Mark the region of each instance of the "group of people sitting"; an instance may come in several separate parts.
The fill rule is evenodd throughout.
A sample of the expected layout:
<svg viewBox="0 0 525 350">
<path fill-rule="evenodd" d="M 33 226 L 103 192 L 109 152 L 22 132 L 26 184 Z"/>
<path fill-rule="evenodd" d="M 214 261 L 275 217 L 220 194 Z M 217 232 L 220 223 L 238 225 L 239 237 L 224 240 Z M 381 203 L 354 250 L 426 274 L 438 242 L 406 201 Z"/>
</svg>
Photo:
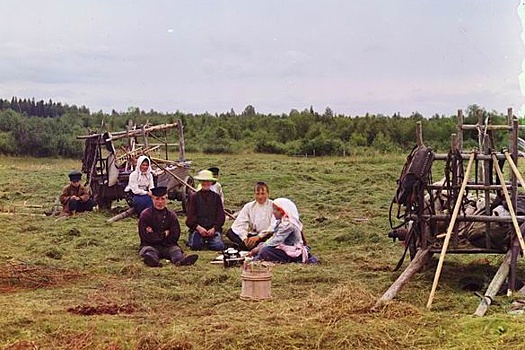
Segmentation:
<svg viewBox="0 0 525 350">
<path fill-rule="evenodd" d="M 230 240 L 229 245 L 244 251 L 250 251 L 247 255 L 255 260 L 261 260 L 285 263 L 291 262 L 312 263 L 318 262 L 317 258 L 310 253 L 302 232 L 303 228 L 296 205 L 290 200 L 286 198 L 269 199 L 269 186 L 263 182 L 257 182 L 254 187 L 254 200 L 244 205 L 225 235 Z M 177 265 L 191 265 L 197 261 L 199 255 L 193 254 L 185 255 L 179 244 L 181 229 L 176 213 L 167 208 L 168 194 L 166 187 L 155 187 L 149 157 L 141 156 L 138 160 L 136 170 L 130 174 L 127 188 L 133 193 L 133 207 L 139 216 L 138 229 L 140 240 L 139 255 L 147 266 L 161 267 L 161 259 L 166 259 Z M 186 208 L 186 226 L 190 229 L 187 244 L 190 249 L 195 251 L 206 249 L 221 251 L 227 249 L 223 237 L 223 226 L 225 222 L 224 198 L 222 194 L 222 189 L 218 180 L 219 169 L 215 167 L 198 172 L 194 179 L 200 182 L 196 192 L 189 196 Z M 84 186 L 80 184 L 80 173 L 74 171 L 70 176 L 70 185 L 65 187 L 60 198 L 65 210 L 73 213 L 92 209 L 94 204 Z"/>
</svg>

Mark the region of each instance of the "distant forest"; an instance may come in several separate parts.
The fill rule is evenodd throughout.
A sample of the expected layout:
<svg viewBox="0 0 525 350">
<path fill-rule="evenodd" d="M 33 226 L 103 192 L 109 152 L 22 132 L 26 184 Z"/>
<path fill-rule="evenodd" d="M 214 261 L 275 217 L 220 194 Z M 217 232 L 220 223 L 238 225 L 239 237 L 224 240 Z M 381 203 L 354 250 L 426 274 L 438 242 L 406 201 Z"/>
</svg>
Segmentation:
<svg viewBox="0 0 525 350">
<path fill-rule="evenodd" d="M 371 153 L 406 152 L 414 146 L 416 122 L 422 121 L 425 144 L 439 151 L 447 151 L 450 144 L 450 135 L 455 132 L 457 116 L 434 115 L 428 118 L 414 111 L 410 116 L 371 114 L 357 116 L 337 115 L 328 107 L 322 112 L 317 112 L 311 107 L 302 111 L 292 110 L 287 114 L 259 114 L 250 104 L 240 113 L 233 111 L 217 114 L 195 114 L 178 112 L 172 113 L 160 113 L 153 110 L 147 112 L 131 106 L 126 112 L 113 111 L 109 114 L 100 111 L 93 113 L 86 106 L 79 107 L 52 101 L 14 98 L 0 100 L 0 154 L 41 157 L 62 157 L 81 158 L 84 144 L 75 137 L 99 130 L 102 126 L 105 131 L 123 131 L 130 120 L 139 125 L 147 123 L 155 124 L 168 123 L 182 120 L 187 152 L 220 153 L 266 153 L 317 156 L 345 156 Z M 490 118 L 494 124 L 506 124 L 506 112 L 487 111 L 478 105 L 470 105 L 464 112 L 465 124 L 476 124 L 478 117 Z M 465 132 L 464 143 L 466 150 L 477 146 L 477 131 Z M 499 145 L 507 140 L 504 133 L 498 133 L 494 144 Z"/>
</svg>

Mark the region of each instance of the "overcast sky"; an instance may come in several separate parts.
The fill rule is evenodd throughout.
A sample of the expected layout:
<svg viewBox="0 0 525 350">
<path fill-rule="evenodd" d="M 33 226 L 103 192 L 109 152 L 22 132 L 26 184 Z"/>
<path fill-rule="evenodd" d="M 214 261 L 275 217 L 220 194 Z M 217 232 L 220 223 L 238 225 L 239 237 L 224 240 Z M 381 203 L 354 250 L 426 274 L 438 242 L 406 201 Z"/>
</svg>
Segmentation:
<svg viewBox="0 0 525 350">
<path fill-rule="evenodd" d="M 505 113 L 507 107 L 513 107 L 517 113 L 525 101 L 520 89 L 519 78 L 525 51 L 521 38 L 522 28 L 518 12 L 519 0 L 207 0 L 141 0 L 137 1 L 101 0 L 0 0 L 0 98 L 34 98 L 87 106 L 93 111 L 126 111 L 129 107 L 166 112 L 182 111 L 191 113 L 241 111 L 249 104 L 262 113 L 288 113 L 292 109 L 302 110 L 311 106 L 320 113 L 328 106 L 336 113 L 355 116 L 373 113 L 410 115 L 414 110 L 431 117 L 435 113 L 449 115 L 472 104 Z"/>
</svg>

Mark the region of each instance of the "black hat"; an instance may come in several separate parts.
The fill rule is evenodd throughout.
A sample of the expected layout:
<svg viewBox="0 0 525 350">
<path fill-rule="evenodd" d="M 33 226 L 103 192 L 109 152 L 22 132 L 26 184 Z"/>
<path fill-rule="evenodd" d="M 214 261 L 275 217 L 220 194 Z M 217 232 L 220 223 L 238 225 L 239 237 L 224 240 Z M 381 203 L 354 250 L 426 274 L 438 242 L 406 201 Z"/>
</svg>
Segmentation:
<svg viewBox="0 0 525 350">
<path fill-rule="evenodd" d="M 160 197 L 166 195 L 167 193 L 167 187 L 163 186 L 159 186 L 151 189 L 152 195 L 156 197 Z"/>
<path fill-rule="evenodd" d="M 217 175 L 219 175 L 219 168 L 217 167 L 211 167 L 207 169 L 212 172 L 212 174 L 216 176 Z"/>
<path fill-rule="evenodd" d="M 76 170 L 75 170 L 73 171 L 72 171 L 68 174 L 70 181 L 77 181 L 81 180 L 82 176 L 82 173 Z"/>
</svg>

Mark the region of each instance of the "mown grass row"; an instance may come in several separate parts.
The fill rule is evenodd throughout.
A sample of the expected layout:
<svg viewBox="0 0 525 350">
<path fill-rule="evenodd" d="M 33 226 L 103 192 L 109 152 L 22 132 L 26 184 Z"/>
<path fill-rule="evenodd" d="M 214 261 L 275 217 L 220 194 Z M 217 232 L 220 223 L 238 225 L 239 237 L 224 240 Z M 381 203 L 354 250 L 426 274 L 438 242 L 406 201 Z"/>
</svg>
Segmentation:
<svg viewBox="0 0 525 350">
<path fill-rule="evenodd" d="M 275 266 L 272 278 L 272 300 L 259 303 L 240 301 L 241 279 L 239 270 L 210 264 L 216 253 L 202 251 L 197 265 L 177 268 L 168 264 L 159 269 L 146 268 L 137 255 L 138 238 L 135 219 L 130 218 L 108 226 L 105 221 L 115 213 L 95 212 L 63 220 L 42 216 L 43 208 L 28 208 L 28 203 L 49 209 L 66 180 L 68 171 L 81 165 L 79 161 L 0 157 L 0 207 L 17 209 L 16 214 L 0 212 L 0 345 L 7 349 L 382 349 L 465 349 L 521 348 L 524 341 L 522 317 L 506 314 L 513 298 L 499 297 L 485 318 L 471 318 L 479 300 L 473 293 L 462 289 L 461 278 L 479 276 L 490 281 L 501 260 L 501 256 L 447 256 L 432 312 L 425 308 L 436 265 L 435 259 L 405 287 L 395 302 L 374 314 L 369 309 L 400 273 L 391 271 L 402 253 L 402 246 L 388 239 L 388 209 L 405 156 L 401 155 L 337 158 L 293 158 L 281 156 L 214 156 L 190 154 L 194 171 L 214 165 L 220 167 L 227 208 L 236 210 L 252 198 L 252 185 L 261 179 L 269 183 L 272 197 L 289 197 L 297 203 L 305 225 L 305 232 L 314 252 L 323 262 L 318 266 L 289 265 Z M 82 315 L 73 310 L 94 310 L 100 314 Z M 181 204 L 172 201 L 168 206 L 178 210 Z M 124 310 L 111 315 L 107 310 Z"/>
</svg>

